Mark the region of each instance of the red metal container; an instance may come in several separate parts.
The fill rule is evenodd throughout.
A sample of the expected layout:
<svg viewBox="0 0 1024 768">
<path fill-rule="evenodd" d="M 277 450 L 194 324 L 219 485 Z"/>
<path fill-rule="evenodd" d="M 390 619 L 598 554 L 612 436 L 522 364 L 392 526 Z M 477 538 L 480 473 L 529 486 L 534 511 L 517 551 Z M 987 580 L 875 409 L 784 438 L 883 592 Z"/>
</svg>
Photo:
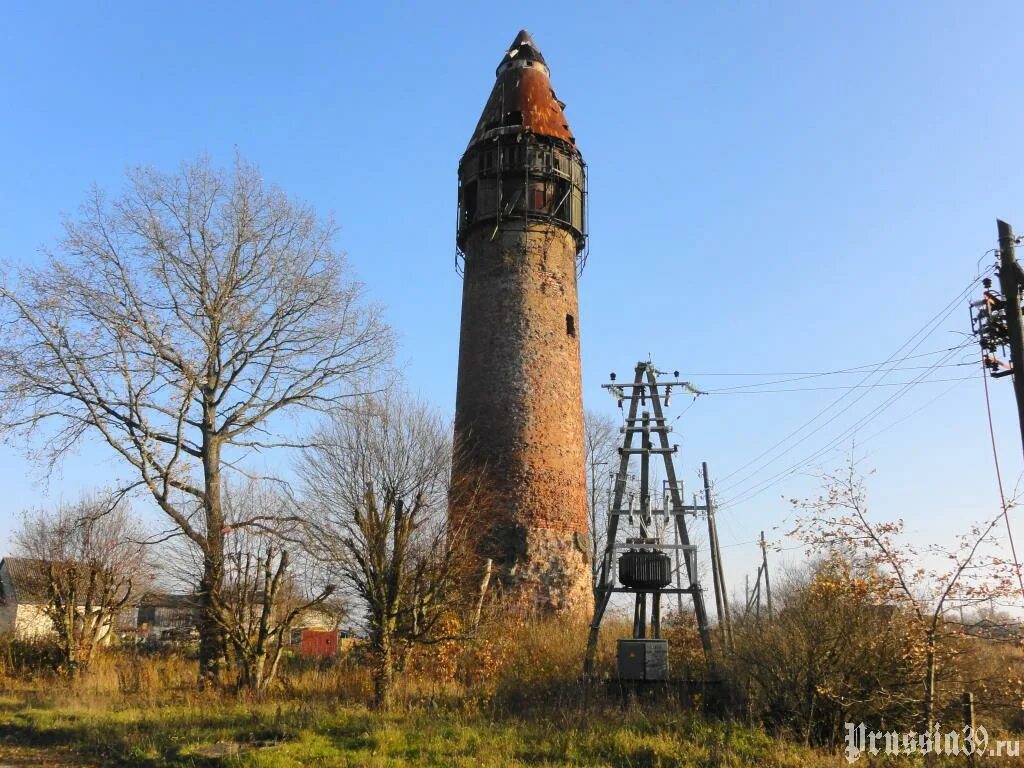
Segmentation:
<svg viewBox="0 0 1024 768">
<path fill-rule="evenodd" d="M 299 653 L 301 657 L 328 657 L 337 655 L 339 644 L 339 634 L 337 630 L 302 629 Z"/>
</svg>

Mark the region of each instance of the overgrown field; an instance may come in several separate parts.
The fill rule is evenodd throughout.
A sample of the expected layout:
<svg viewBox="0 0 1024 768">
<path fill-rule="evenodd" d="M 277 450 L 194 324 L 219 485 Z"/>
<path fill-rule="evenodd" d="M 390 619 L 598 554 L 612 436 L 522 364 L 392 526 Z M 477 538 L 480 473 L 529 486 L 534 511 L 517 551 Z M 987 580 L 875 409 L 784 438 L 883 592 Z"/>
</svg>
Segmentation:
<svg viewBox="0 0 1024 768">
<path fill-rule="evenodd" d="M 382 716 L 357 706 L 290 701 L 254 704 L 198 702 L 144 708 L 132 705 L 104 708 L 27 701 L 7 696 L 2 702 L 0 725 L 5 733 L 0 752 L 22 748 L 22 755 L 47 756 L 70 764 L 124 766 L 607 766 L 810 766 L 835 764 L 835 759 L 812 755 L 774 741 L 761 734 L 724 723 L 706 722 L 691 714 L 581 709 L 539 716 L 490 718 L 464 710 L 420 708 Z"/>
<path fill-rule="evenodd" d="M 505 629 L 486 639 L 420 649 L 409 659 L 399 680 L 395 709 L 386 713 L 371 710 L 372 670 L 358 651 L 325 664 L 290 660 L 273 691 L 257 699 L 238 691 L 197 692 L 195 660 L 182 653 L 141 653 L 117 649 L 106 654 L 83 676 L 74 681 L 51 672 L 27 655 L 0 654 L 0 766 L 465 766 L 605 766 L 808 767 L 848 765 L 840 751 L 805 747 L 799 733 L 771 730 L 741 709 L 726 713 L 712 704 L 713 690 L 696 684 L 683 693 L 635 696 L 605 684 L 586 686 L 579 681 L 582 629 L 557 622 Z M 688 643 L 682 635 L 675 640 L 674 670 L 687 673 Z M 613 627 L 599 656 L 603 673 L 611 671 Z M 865 755 L 855 765 L 922 765 L 921 761 L 875 762 Z M 1019 758 L 983 761 L 989 766 L 1019 765 Z M 964 757 L 937 765 L 964 765 Z"/>
<path fill-rule="evenodd" d="M 442 645 L 427 649 L 412 658 L 400 679 L 399 706 L 387 714 L 368 709 L 372 686 L 369 670 L 357 654 L 333 664 L 290 663 L 273 694 L 259 701 L 228 692 L 200 693 L 195 690 L 195 662 L 178 654 L 139 655 L 121 651 L 105 656 L 82 678 L 73 682 L 45 672 L 0 676 L 0 765 L 139 766 L 720 766 L 811 766 L 835 764 L 835 757 L 804 751 L 735 723 L 704 719 L 693 705 L 699 701 L 670 698 L 656 705 L 610 694 L 604 687 L 584 688 L 577 679 L 581 654 L 579 628 L 552 624 L 520 635 L 518 640 L 480 642 L 472 649 Z M 610 647 L 601 656 L 608 664 Z"/>
</svg>

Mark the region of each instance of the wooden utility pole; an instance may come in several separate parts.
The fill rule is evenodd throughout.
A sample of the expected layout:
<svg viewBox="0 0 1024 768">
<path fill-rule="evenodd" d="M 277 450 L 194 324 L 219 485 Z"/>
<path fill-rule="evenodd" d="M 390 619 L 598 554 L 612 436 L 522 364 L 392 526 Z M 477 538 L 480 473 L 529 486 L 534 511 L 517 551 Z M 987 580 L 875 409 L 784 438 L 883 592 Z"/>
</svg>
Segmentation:
<svg viewBox="0 0 1024 768">
<path fill-rule="evenodd" d="M 590 677 L 593 673 L 594 660 L 596 656 L 600 625 L 614 586 L 614 563 L 613 559 L 615 538 L 617 533 L 623 498 L 625 494 L 630 455 L 635 430 L 626 429 L 623 449 L 620 452 L 620 460 L 619 469 L 615 476 L 612 505 L 609 514 L 605 553 L 602 558 L 598 580 L 595 586 L 595 610 L 589 631 L 584 663 L 584 675 Z M 631 426 L 635 425 L 638 409 L 638 398 L 631 396 L 626 424 Z M 639 385 L 643 380 L 643 370 L 638 366 L 635 375 L 635 385 Z"/>
<path fill-rule="evenodd" d="M 975 728 L 974 696 L 972 692 L 964 692 L 962 695 L 962 704 L 965 727 L 967 729 L 972 748 L 968 755 L 968 765 L 971 766 L 975 765 L 975 751 L 977 747 Z"/>
<path fill-rule="evenodd" d="M 624 445 L 619 449 L 620 465 L 616 478 L 600 572 L 595 588 L 595 609 L 589 631 L 584 661 L 584 675 L 590 677 L 593 673 L 601 622 L 612 593 L 633 593 L 635 597 L 633 638 L 644 640 L 648 623 L 656 636 L 660 629 L 661 594 L 687 594 L 691 597 L 705 659 L 711 665 L 713 652 L 702 587 L 699 582 L 695 547 L 690 540 L 684 516 L 706 512 L 706 506 L 684 504 L 682 484 L 677 480 L 672 456 L 679 448 L 669 444 L 668 433 L 671 429 L 664 414 L 663 401 L 667 401 L 672 387 L 693 387 L 687 381 L 657 379 L 662 372 L 656 371 L 651 363 L 641 361 L 635 367 L 633 383 L 617 383 L 613 373 L 610 383 L 602 385 L 622 402 L 628 397 L 630 404 L 624 428 Z M 687 577 L 687 586 L 671 588 L 671 574 L 663 585 L 647 586 L 646 582 L 631 577 L 632 584 L 625 582 L 619 573 L 622 586 L 615 585 L 615 555 L 627 551 L 634 557 L 639 556 L 666 558 L 664 550 L 674 549 L 681 554 Z M 631 455 L 640 455 L 640 508 L 638 514 L 630 504 L 628 509 L 622 506 Z M 661 456 L 664 463 L 666 496 L 660 509 L 651 506 L 650 483 L 651 455 Z M 628 537 L 624 543 L 615 540 L 622 517 L 628 519 L 626 525 L 639 528 L 640 536 Z M 655 524 L 654 517 L 663 518 L 666 525 L 673 525 L 677 545 L 662 542 L 668 530 Z M 651 615 L 648 621 L 646 594 L 651 594 Z M 634 434 L 640 437 L 640 448 L 633 447 Z M 647 406 L 649 401 L 651 411 L 643 410 L 638 418 L 639 406 Z"/>
<path fill-rule="evenodd" d="M 762 595 L 761 586 L 761 576 L 762 568 L 759 567 L 756 584 L 754 592 L 755 606 L 755 618 L 760 621 L 761 609 L 761 593 Z"/>
<path fill-rule="evenodd" d="M 678 531 L 682 546 L 690 547 L 689 535 L 685 525 L 685 514 L 679 514 L 685 511 L 684 499 L 680 493 L 681 485 L 677 480 L 674 464 L 671 457 L 676 449 L 670 446 L 662 402 L 663 395 L 659 393 L 659 387 L 667 393 L 667 386 L 688 386 L 687 382 L 674 381 L 658 382 L 657 377 L 652 365 L 648 364 L 646 368 L 646 375 L 652 408 L 659 429 L 655 430 L 659 436 L 660 449 L 656 449 L 664 456 L 664 466 L 675 526 Z M 710 661 L 711 655 L 710 633 L 702 589 L 699 584 L 695 554 L 695 550 L 683 550 L 688 579 L 692 590 L 691 595 L 705 659 Z M 644 397 L 644 390 L 640 389 L 640 398 Z"/>
<path fill-rule="evenodd" d="M 673 525 L 674 537 L 674 544 L 676 548 L 674 552 L 675 572 L 675 582 L 677 590 L 677 611 L 680 617 L 683 615 L 682 570 L 683 566 L 683 555 L 682 551 L 679 547 L 680 542 L 678 528 Z M 696 494 L 694 494 L 694 506 L 696 506 Z"/>
<path fill-rule="evenodd" d="M 768 617 L 772 619 L 773 613 L 773 607 L 770 584 L 764 532 L 760 531 L 760 546 L 762 553 L 762 568 L 764 576 L 766 598 Z"/>
<path fill-rule="evenodd" d="M 710 482 L 707 462 L 702 462 L 702 470 L 709 535 L 709 542 L 716 606 L 720 630 L 722 635 L 723 647 L 731 650 L 732 644 L 731 622 L 718 539 L 714 508 L 711 495 Z"/>
<path fill-rule="evenodd" d="M 997 225 L 999 237 L 1000 259 L 999 277 L 1000 289 L 1005 301 L 1005 313 L 1013 374 L 1012 378 L 1017 406 L 1022 445 L 1024 451 L 1024 332 L 1021 315 L 1021 287 L 1024 282 L 1024 276 L 1015 256 L 1015 239 L 1012 227 L 1008 223 L 997 219 Z"/>
</svg>

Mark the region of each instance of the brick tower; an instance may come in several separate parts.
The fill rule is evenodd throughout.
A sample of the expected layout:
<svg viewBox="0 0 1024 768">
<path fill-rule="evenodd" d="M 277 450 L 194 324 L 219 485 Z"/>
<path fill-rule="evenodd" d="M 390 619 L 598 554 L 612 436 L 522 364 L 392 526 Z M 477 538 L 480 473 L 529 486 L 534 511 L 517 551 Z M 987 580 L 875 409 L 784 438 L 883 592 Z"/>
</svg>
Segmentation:
<svg viewBox="0 0 1024 768">
<path fill-rule="evenodd" d="M 586 166 L 550 82 L 548 66 L 529 34 L 521 30 L 498 67 L 496 82 L 459 165 L 458 253 L 464 276 L 455 432 L 457 450 L 456 473 L 482 473 L 492 494 L 487 501 L 470 510 L 469 536 L 478 556 L 492 558 L 502 592 L 515 605 L 544 612 L 592 609 L 584 459 L 577 279 L 585 251 Z"/>
</svg>

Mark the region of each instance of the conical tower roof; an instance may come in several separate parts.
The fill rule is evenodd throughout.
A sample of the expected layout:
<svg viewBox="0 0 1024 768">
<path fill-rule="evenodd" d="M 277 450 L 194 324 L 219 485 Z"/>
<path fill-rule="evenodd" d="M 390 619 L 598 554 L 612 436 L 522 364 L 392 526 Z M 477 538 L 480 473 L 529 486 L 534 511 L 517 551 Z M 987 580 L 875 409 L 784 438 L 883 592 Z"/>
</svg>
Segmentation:
<svg viewBox="0 0 1024 768">
<path fill-rule="evenodd" d="M 524 29 L 519 32 L 496 70 L 496 76 L 500 76 L 503 68 L 515 62 L 526 61 L 537 62 L 547 68 L 546 62 L 544 58 L 529 32 Z"/>
<path fill-rule="evenodd" d="M 469 143 L 471 145 L 493 133 L 519 130 L 562 140 L 574 146 L 575 140 L 564 113 L 564 103 L 558 100 L 551 85 L 548 67 L 544 58 L 528 31 L 520 30 L 495 72 L 497 79 Z"/>
</svg>

